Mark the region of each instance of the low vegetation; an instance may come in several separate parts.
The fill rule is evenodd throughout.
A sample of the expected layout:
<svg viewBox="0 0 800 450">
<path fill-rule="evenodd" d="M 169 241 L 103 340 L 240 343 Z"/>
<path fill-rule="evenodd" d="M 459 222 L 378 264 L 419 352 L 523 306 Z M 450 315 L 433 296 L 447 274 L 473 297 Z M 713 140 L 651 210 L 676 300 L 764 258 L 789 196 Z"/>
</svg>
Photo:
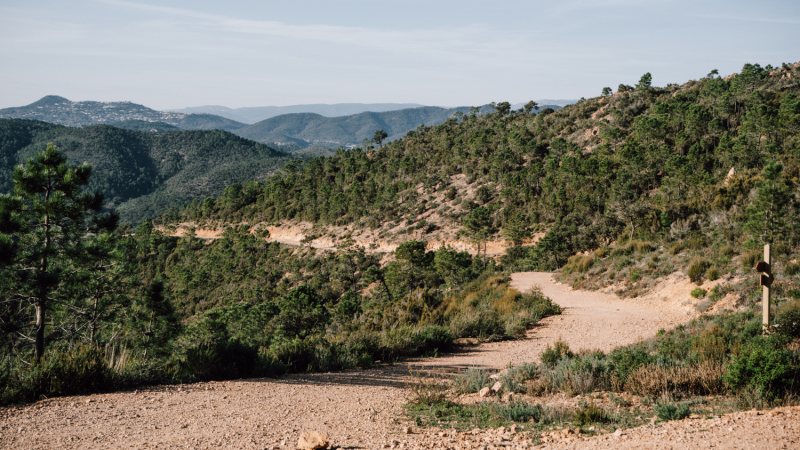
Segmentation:
<svg viewBox="0 0 800 450">
<path fill-rule="evenodd" d="M 650 420 L 659 421 L 679 420 L 694 414 L 718 414 L 738 410 L 797 403 L 800 392 L 800 336 L 795 327 L 800 310 L 794 306 L 786 309 L 778 318 L 774 333 L 763 335 L 759 316 L 752 312 L 732 313 L 702 317 L 640 343 L 616 349 L 607 354 L 597 351 L 575 353 L 561 340 L 545 351 L 539 364 L 531 363 L 504 369 L 499 379 L 501 386 L 496 399 L 489 398 L 476 404 L 465 404 L 456 400 L 456 395 L 475 393 L 496 383 L 485 370 L 469 369 L 452 378 L 449 395 L 441 394 L 438 402 L 422 402 L 413 397 L 406 414 L 419 425 L 461 428 L 510 426 L 515 423 L 533 432 L 562 427 L 581 427 L 599 431 L 641 425 Z"/>
</svg>

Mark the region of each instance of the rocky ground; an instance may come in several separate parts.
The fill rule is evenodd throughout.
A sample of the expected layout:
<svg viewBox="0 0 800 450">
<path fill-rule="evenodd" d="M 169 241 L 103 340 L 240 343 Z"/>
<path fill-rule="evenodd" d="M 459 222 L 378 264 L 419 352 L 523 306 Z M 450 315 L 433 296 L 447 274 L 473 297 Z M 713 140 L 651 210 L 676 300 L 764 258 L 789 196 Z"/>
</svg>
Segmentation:
<svg viewBox="0 0 800 450">
<path fill-rule="evenodd" d="M 156 387 L 144 390 L 42 400 L 34 404 L 0 408 L 0 448 L 41 449 L 167 448 L 294 449 L 300 432 L 312 429 L 326 434 L 337 448 L 465 448 L 526 448 L 538 442 L 549 448 L 800 448 L 800 407 L 782 408 L 767 412 L 745 412 L 723 416 L 703 417 L 619 431 L 561 430 L 534 435 L 524 430 L 510 429 L 459 432 L 451 430 L 416 429 L 406 421 L 401 407 L 407 398 L 408 365 L 400 364 L 362 371 L 288 376 L 278 379 L 256 379 Z M 508 365 L 537 360 L 546 346 L 561 338 L 575 350 L 583 348 L 607 350 L 647 337 L 686 321 L 696 312 L 674 301 L 621 299 L 609 294 L 579 291 L 552 282 L 548 273 L 514 274 L 513 285 L 522 291 L 537 283 L 545 294 L 564 307 L 564 314 L 546 319 L 522 340 L 469 346 L 458 352 L 435 359 L 419 359 L 408 362 L 418 369 L 455 371 L 469 367 L 502 368 Z"/>
</svg>

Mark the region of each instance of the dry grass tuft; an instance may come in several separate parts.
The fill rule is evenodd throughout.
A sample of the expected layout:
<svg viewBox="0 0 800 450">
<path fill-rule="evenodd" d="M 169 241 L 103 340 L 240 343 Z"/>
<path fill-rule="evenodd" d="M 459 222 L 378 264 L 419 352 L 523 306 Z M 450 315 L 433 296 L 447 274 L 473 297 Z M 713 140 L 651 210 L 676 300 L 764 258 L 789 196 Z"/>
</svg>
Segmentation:
<svg viewBox="0 0 800 450">
<path fill-rule="evenodd" d="M 721 376 L 726 372 L 723 364 L 708 360 L 690 367 L 663 367 L 655 365 L 649 365 L 638 368 L 629 375 L 626 386 L 630 391 L 639 395 L 657 397 L 665 395 L 682 394 L 693 394 L 702 395 L 723 393 L 726 387 Z"/>
</svg>

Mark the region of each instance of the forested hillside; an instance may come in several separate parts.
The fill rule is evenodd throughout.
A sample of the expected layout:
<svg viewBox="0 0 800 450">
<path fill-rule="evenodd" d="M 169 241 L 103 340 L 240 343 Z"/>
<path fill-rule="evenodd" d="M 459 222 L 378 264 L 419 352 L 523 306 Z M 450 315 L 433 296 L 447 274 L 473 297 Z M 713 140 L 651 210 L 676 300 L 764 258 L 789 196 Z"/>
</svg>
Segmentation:
<svg viewBox="0 0 800 450">
<path fill-rule="evenodd" d="M 469 113 L 470 107 L 449 108 L 431 107 L 420 107 L 384 112 L 368 112 L 338 117 L 324 117 L 318 114 L 310 113 L 286 114 L 267 119 L 252 125 L 238 129 L 235 133 L 246 138 L 269 144 L 274 143 L 296 145 L 300 147 L 321 146 L 335 148 L 341 146 L 361 145 L 364 140 L 371 140 L 376 130 L 384 130 L 387 134 L 386 143 L 403 137 L 409 130 L 413 130 L 422 125 L 431 126 L 438 125 L 457 115 Z M 490 105 L 476 109 L 481 113 L 492 111 Z M 560 107 L 552 106 L 555 110 Z"/>
<path fill-rule="evenodd" d="M 796 65 L 777 68 L 746 64 L 741 73 L 723 79 L 714 72 L 701 79 L 664 87 L 653 87 L 647 73 L 635 87 L 620 85 L 616 93 L 607 87 L 603 96 L 582 101 L 557 111 L 512 111 L 502 102 L 493 114 L 456 116 L 435 127 L 421 127 L 397 141 L 371 151 L 341 151 L 331 158 L 320 158 L 293 165 L 253 190 L 259 195 L 234 200 L 240 205 L 231 209 L 229 196 L 183 209 L 182 220 L 225 219 L 227 213 L 255 222 L 274 222 L 297 219 L 322 224 L 357 224 L 361 228 L 403 227 L 428 233 L 440 227 L 461 227 L 477 240 L 503 236 L 516 242 L 538 227 L 550 231 L 537 248 L 513 248 L 507 259 L 513 266 L 551 270 L 562 266 L 572 254 L 631 239 L 669 239 L 677 233 L 684 237 L 718 228 L 728 240 L 781 239 L 793 244 L 799 235 L 793 229 L 796 191 L 787 187 L 783 202 L 761 199 L 773 186 L 787 186 L 800 178 L 800 162 L 797 155 L 800 114 Z M 438 225 L 418 227 L 423 219 Z"/>
<path fill-rule="evenodd" d="M 257 179 L 263 179 L 287 163 L 291 159 L 284 153 L 220 130 L 157 133 L 122 129 L 105 125 L 98 125 L 76 128 L 35 121 L 15 119 L 0 119 L 0 192 L 8 192 L 12 189 L 11 171 L 15 165 L 22 163 L 51 142 L 61 149 L 72 163 L 89 162 L 95 169 L 89 187 L 105 193 L 107 206 L 117 209 L 125 223 L 138 224 L 143 218 L 154 217 L 168 208 L 177 208 L 190 201 L 220 194 L 227 185 Z"/>
</svg>

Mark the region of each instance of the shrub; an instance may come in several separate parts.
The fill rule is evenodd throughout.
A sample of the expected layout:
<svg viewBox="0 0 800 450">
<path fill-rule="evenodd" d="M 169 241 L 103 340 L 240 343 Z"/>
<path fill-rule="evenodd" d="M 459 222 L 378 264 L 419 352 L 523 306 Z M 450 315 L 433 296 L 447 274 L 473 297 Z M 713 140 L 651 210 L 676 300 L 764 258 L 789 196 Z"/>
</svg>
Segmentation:
<svg viewBox="0 0 800 450">
<path fill-rule="evenodd" d="M 562 268 L 562 273 L 569 274 L 575 272 L 582 273 L 587 271 L 594 263 L 594 258 L 591 256 L 577 254 L 579 255 L 574 255 L 569 258 L 567 264 Z"/>
<path fill-rule="evenodd" d="M 731 256 L 734 254 L 734 250 L 733 246 L 729 244 L 725 244 L 720 248 L 719 252 L 720 256 Z"/>
<path fill-rule="evenodd" d="M 594 423 L 603 423 L 610 422 L 610 417 L 603 409 L 599 408 L 592 402 L 575 411 L 573 415 L 573 423 L 577 426 L 583 426 Z"/>
<path fill-rule="evenodd" d="M 654 359 L 648 352 L 640 348 L 628 347 L 624 347 L 613 350 L 607 357 L 613 363 L 614 373 L 620 383 L 624 383 L 627 379 L 629 374 L 641 366 L 648 364 Z"/>
<path fill-rule="evenodd" d="M 775 398 L 787 393 L 796 381 L 798 376 L 797 367 L 794 367 L 792 353 L 788 350 L 779 347 L 784 339 L 756 337 L 733 358 L 724 377 L 725 382 L 734 389 L 741 390 L 748 387 L 760 390 L 767 398 Z"/>
<path fill-rule="evenodd" d="M 776 318 L 775 323 L 775 327 L 778 333 L 779 333 L 790 338 L 800 338 L 800 309 L 796 308 L 790 308 L 781 312 Z"/>
<path fill-rule="evenodd" d="M 544 414 L 544 408 L 539 404 L 534 405 L 520 400 L 515 400 L 507 405 L 497 404 L 492 404 L 492 412 L 497 416 L 509 421 L 516 422 L 528 422 L 532 420 L 535 422 L 541 422 Z"/>
<path fill-rule="evenodd" d="M 524 393 L 527 389 L 525 383 L 527 381 L 536 378 L 538 372 L 536 364 L 532 363 L 528 364 L 524 364 L 510 368 L 506 374 L 500 379 L 503 392 L 514 393 Z"/>
<path fill-rule="evenodd" d="M 720 278 L 720 272 L 718 268 L 716 266 L 712 266 L 706 271 L 705 276 L 707 280 L 714 281 Z"/>
<path fill-rule="evenodd" d="M 560 338 L 559 338 L 552 347 L 548 344 L 541 357 L 542 363 L 549 367 L 555 367 L 556 363 L 563 357 L 571 358 L 574 357 L 574 353 L 570 349 L 567 343 Z"/>
<path fill-rule="evenodd" d="M 707 291 L 701 288 L 696 288 L 691 291 L 690 295 L 695 298 L 702 298 L 706 296 Z"/>
<path fill-rule="evenodd" d="M 682 403 L 677 405 L 670 403 L 656 403 L 653 408 L 658 418 L 663 421 L 680 420 L 687 418 L 691 412 L 688 403 Z"/>
<path fill-rule="evenodd" d="M 670 246 L 669 250 L 668 248 L 668 253 L 673 256 L 678 254 L 682 251 L 684 247 L 682 242 L 677 242 Z"/>
<path fill-rule="evenodd" d="M 628 255 L 632 254 L 636 252 L 641 253 L 645 253 L 650 251 L 654 248 L 650 242 L 638 240 L 630 240 L 626 244 L 618 246 L 611 251 L 611 256 L 624 255 Z"/>
<path fill-rule="evenodd" d="M 43 398 L 59 396 L 85 394 L 103 391 L 112 387 L 112 374 L 105 359 L 105 354 L 97 345 L 81 345 L 71 349 L 54 349 L 46 352 L 42 359 L 28 367 L 13 369 L 7 362 L 0 367 L 0 404 L 22 401 L 33 401 Z"/>
<path fill-rule="evenodd" d="M 788 264 L 787 264 L 784 270 L 784 274 L 788 276 L 793 276 L 799 274 L 800 274 L 800 263 L 790 263 Z"/>
<path fill-rule="evenodd" d="M 700 257 L 696 257 L 691 261 L 689 266 L 686 271 L 687 276 L 689 277 L 692 282 L 699 283 L 702 279 L 704 274 L 709 267 L 708 261 Z"/>
<path fill-rule="evenodd" d="M 742 255 L 741 260 L 743 269 L 747 272 L 752 270 L 755 266 L 757 262 L 761 260 L 763 253 L 761 250 L 755 249 L 757 250 L 752 250 Z"/>
<path fill-rule="evenodd" d="M 452 384 L 455 391 L 460 394 L 471 393 L 477 393 L 489 383 L 489 376 L 487 371 L 474 368 L 470 368 L 454 377 Z"/>
</svg>

